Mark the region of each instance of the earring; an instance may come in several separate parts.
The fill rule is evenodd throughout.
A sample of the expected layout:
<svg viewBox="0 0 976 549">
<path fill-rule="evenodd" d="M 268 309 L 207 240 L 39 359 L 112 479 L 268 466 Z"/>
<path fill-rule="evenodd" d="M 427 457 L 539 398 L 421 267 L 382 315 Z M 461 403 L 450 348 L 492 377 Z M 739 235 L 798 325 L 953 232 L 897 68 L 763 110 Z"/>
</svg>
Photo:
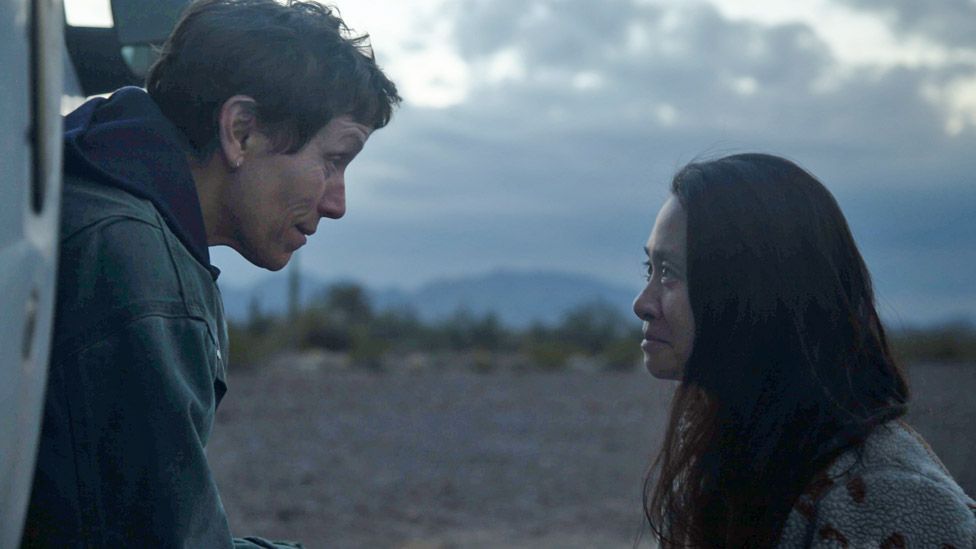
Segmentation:
<svg viewBox="0 0 976 549">
<path fill-rule="evenodd" d="M 235 165 L 235 169 L 239 169 L 242 165 L 243 161 L 243 157 L 240 157 L 236 160 Z"/>
</svg>

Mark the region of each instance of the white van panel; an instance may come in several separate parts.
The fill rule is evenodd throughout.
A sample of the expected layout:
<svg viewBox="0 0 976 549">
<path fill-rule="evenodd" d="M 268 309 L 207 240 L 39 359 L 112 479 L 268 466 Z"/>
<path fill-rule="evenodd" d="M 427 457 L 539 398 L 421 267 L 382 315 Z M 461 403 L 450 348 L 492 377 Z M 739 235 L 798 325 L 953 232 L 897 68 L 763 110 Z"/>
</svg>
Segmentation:
<svg viewBox="0 0 976 549">
<path fill-rule="evenodd" d="M 0 93 L 0 126 L 6 130 L 0 133 L 0 271 L 0 418 L 0 491 L 0 547 L 17 547 L 30 493 L 46 381 L 55 288 L 58 224 L 60 205 L 61 126 L 60 109 L 63 72 L 63 14 L 60 0 L 0 0 L 0 66 L 5 67 Z"/>
</svg>

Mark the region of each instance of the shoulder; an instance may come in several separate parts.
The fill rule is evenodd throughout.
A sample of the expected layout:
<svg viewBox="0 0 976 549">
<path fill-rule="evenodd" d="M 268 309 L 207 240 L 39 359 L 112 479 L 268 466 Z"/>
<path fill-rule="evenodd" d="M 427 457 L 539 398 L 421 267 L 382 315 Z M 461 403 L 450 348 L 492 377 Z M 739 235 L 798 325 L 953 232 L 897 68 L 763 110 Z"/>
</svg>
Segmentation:
<svg viewBox="0 0 976 549">
<path fill-rule="evenodd" d="M 142 223 L 162 229 L 161 219 L 151 201 L 133 195 L 121 189 L 105 184 L 100 184 L 87 178 L 66 174 L 62 196 L 61 231 L 61 240 L 71 239 L 79 233 L 103 223 L 126 219 Z"/>
<path fill-rule="evenodd" d="M 83 346 L 87 341 L 96 340 L 127 322 L 144 315 L 205 318 L 216 327 L 220 306 L 215 287 L 208 271 L 198 263 L 169 229 L 154 206 L 148 201 L 111 187 L 103 187 L 82 181 L 74 181 L 66 189 L 66 201 L 61 235 L 55 328 L 55 347 L 65 351 Z"/>
<path fill-rule="evenodd" d="M 66 190 L 61 237 L 59 267 L 59 301 L 76 294 L 83 302 L 94 305 L 93 299 L 108 305 L 123 306 L 147 299 L 163 299 L 179 296 L 178 281 L 171 256 L 171 240 L 153 205 L 116 188 L 74 185 Z"/>
<path fill-rule="evenodd" d="M 865 441 L 859 452 L 853 450 L 844 454 L 811 485 L 815 487 L 800 497 L 785 531 L 799 532 L 798 521 L 808 527 L 814 543 L 823 546 L 935 546 L 976 547 L 976 503 L 962 491 L 921 438 L 907 426 L 894 422 L 881 427 Z"/>
<path fill-rule="evenodd" d="M 863 544 L 893 547 L 915 546 L 936 547 L 976 547 L 976 516 L 971 500 L 967 502 L 954 487 L 939 479 L 929 477 L 914 470 L 892 467 L 884 467 L 861 471 L 840 480 L 819 502 L 814 525 L 815 540 L 822 543 L 834 541 L 859 546 Z"/>
<path fill-rule="evenodd" d="M 859 456 L 861 459 L 848 468 L 861 470 L 866 474 L 878 474 L 882 478 L 890 477 L 899 478 L 907 476 L 916 476 L 924 478 L 954 495 L 961 501 L 972 503 L 972 500 L 955 481 L 940 459 L 924 438 L 908 424 L 901 420 L 893 420 L 877 427 L 864 443 Z M 839 475 L 845 472 L 839 469 L 845 464 L 835 463 L 832 469 L 832 474 Z M 848 452 L 848 460 L 856 452 Z"/>
</svg>

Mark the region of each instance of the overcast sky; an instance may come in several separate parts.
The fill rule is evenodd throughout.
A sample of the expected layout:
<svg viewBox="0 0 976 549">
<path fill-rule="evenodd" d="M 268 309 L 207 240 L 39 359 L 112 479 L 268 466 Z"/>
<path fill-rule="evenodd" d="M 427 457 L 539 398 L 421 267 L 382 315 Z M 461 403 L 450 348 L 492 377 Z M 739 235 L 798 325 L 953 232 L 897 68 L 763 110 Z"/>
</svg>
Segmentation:
<svg viewBox="0 0 976 549">
<path fill-rule="evenodd" d="M 675 169 L 697 157 L 756 150 L 788 156 L 818 176 L 838 198 L 873 273 L 883 315 L 894 323 L 913 324 L 955 316 L 976 317 L 976 48 L 976 3 L 972 0 L 819 0 L 795 1 L 677 0 L 355 0 L 336 3 L 350 27 L 370 34 L 379 63 L 398 84 L 406 101 L 389 127 L 377 132 L 347 173 L 348 214 L 340 221 L 325 220 L 300 255 L 301 268 L 327 278 L 351 277 L 373 285 L 412 287 L 434 278 L 478 273 L 497 268 L 554 269 L 583 273 L 639 289 L 642 247 Z M 243 285 L 267 275 L 226 249 L 214 249 L 214 262 L 224 269 L 223 283 Z"/>
</svg>

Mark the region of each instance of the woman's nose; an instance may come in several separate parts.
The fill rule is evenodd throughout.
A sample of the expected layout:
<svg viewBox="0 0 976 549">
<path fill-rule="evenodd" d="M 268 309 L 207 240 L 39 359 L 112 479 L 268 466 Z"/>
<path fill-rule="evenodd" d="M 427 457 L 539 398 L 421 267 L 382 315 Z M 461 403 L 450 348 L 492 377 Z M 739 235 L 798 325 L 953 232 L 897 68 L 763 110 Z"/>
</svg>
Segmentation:
<svg viewBox="0 0 976 549">
<path fill-rule="evenodd" d="M 328 182 L 322 197 L 319 202 L 318 209 L 321 216 L 333 219 L 339 219 L 345 214 L 346 208 L 344 182 L 344 177 L 339 175 Z"/>
<path fill-rule="evenodd" d="M 649 320 L 658 316 L 659 310 L 657 299 L 653 286 L 653 281 L 650 281 L 635 299 L 633 305 L 633 310 L 636 316 L 642 320 Z"/>
</svg>

